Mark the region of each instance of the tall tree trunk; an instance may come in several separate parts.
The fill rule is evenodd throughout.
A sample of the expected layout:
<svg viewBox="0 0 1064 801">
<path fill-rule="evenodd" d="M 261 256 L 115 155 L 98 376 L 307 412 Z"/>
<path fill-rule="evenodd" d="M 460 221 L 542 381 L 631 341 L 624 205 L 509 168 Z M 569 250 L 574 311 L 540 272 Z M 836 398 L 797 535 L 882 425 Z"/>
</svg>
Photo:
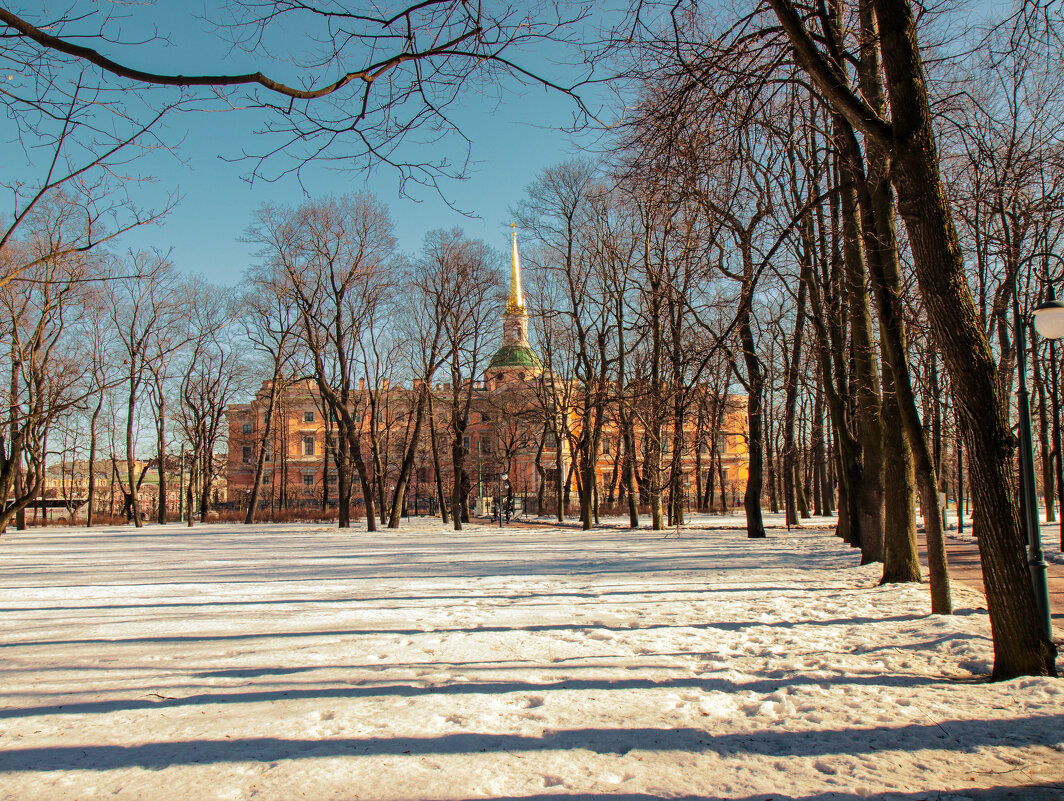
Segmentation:
<svg viewBox="0 0 1064 801">
<path fill-rule="evenodd" d="M 462 439 L 465 429 L 460 420 L 452 419 L 452 430 L 451 455 L 453 478 L 451 500 L 451 513 L 453 521 L 453 530 L 462 532 L 463 512 L 463 494 L 465 449 Z M 500 495 L 499 508 L 501 514 L 502 499 Z"/>
<path fill-rule="evenodd" d="M 764 443 L 764 458 L 765 470 L 769 492 L 769 507 L 773 514 L 779 514 L 779 494 L 776 489 L 779 483 L 774 456 L 776 439 L 776 433 L 773 428 L 774 411 L 770 406 L 767 412 L 763 409 L 762 414 L 762 427 Z"/>
<path fill-rule="evenodd" d="M 884 495 L 886 513 L 884 517 L 884 563 L 881 583 L 921 582 L 920 564 L 918 557 L 915 512 L 915 491 L 916 481 L 912 452 L 905 434 L 891 370 L 887 369 L 883 373 Z"/>
<path fill-rule="evenodd" d="M 252 488 L 249 499 L 249 504 L 244 523 L 248 525 L 254 523 L 260 494 L 268 446 L 272 434 L 274 413 L 277 403 L 279 375 L 279 371 L 275 369 L 270 389 L 267 406 L 264 413 L 263 430 L 260 437 Z M 338 465 L 337 470 L 339 487 L 339 476 L 340 470 Z"/>
<path fill-rule="evenodd" d="M 100 399 L 93 411 L 90 421 L 90 440 L 88 458 L 88 473 L 86 525 L 90 527 L 94 525 L 95 519 L 94 503 L 96 487 L 95 463 L 97 448 L 97 429 L 98 419 L 102 409 L 103 395 L 101 391 Z"/>
<path fill-rule="evenodd" d="M 855 167 L 853 176 L 860 209 L 866 249 L 879 318 L 885 371 L 889 373 L 897 408 L 915 464 L 916 476 L 921 496 L 921 507 L 924 512 L 933 614 L 952 614 L 952 606 L 937 483 L 936 460 L 932 459 L 912 388 L 907 359 L 907 347 L 904 314 L 900 301 L 903 289 L 899 269 L 894 197 L 890 179 L 890 157 L 883 144 L 870 137 L 867 145 L 869 169 L 867 179 L 861 168 L 860 151 L 853 130 L 847 123 L 845 143 Z M 878 114 L 887 113 L 879 56 L 877 23 L 869 1 L 861 6 L 862 41 L 860 78 L 862 91 Z M 909 547 L 910 540 L 902 540 L 900 529 L 894 541 L 898 547 Z M 906 553 L 898 559 L 910 564 L 915 558 L 915 554 Z M 899 576 L 897 570 L 885 571 L 884 578 Z M 911 568 L 900 575 L 913 576 Z"/>
<path fill-rule="evenodd" d="M 634 428 L 630 415 L 622 402 L 620 416 L 627 466 L 625 476 L 630 529 L 635 529 L 639 527 L 637 473 L 636 450 Z"/>
<path fill-rule="evenodd" d="M 851 529 L 857 517 L 857 489 L 860 484 L 859 444 L 850 429 L 845 407 L 845 400 L 836 383 L 836 378 L 841 384 L 842 378 L 836 371 L 835 345 L 824 318 L 825 310 L 820 298 L 820 290 L 813 272 L 812 253 L 813 242 L 807 227 L 803 225 L 802 280 L 806 282 L 811 312 L 809 318 L 817 334 L 821 381 L 828 407 L 832 426 L 835 433 L 832 464 L 838 464 L 839 509 L 838 514 L 838 533 L 846 542 L 852 542 Z"/>
<path fill-rule="evenodd" d="M 188 483 L 186 487 L 186 521 L 187 527 L 194 527 L 194 502 L 196 493 L 197 475 L 197 471 L 199 456 L 199 447 L 194 443 L 191 458 L 191 462 Z"/>
<path fill-rule="evenodd" d="M 740 323 L 740 336 L 743 346 L 749 386 L 747 409 L 749 445 L 748 450 L 748 478 L 744 499 L 748 538 L 764 538 L 766 534 L 761 513 L 761 494 L 763 483 L 763 458 L 764 438 L 762 428 L 763 378 L 759 360 L 754 352 L 754 346 L 748 306 Z"/>
<path fill-rule="evenodd" d="M 955 439 L 955 443 L 957 459 L 956 467 L 957 473 L 956 488 L 957 496 L 958 533 L 964 533 L 965 495 L 965 489 L 963 463 L 963 438 L 958 434 Z"/>
<path fill-rule="evenodd" d="M 1062 450 L 1060 392 L 1058 377 L 1055 341 L 1051 339 L 1049 343 L 1050 365 L 1049 373 L 1052 390 L 1051 394 L 1052 412 L 1052 439 L 1057 493 L 1058 497 L 1064 505 L 1064 450 Z M 1060 550 L 1064 553 L 1064 509 L 1062 509 L 1059 526 L 1060 540 Z"/>
<path fill-rule="evenodd" d="M 159 397 L 157 415 L 157 436 L 158 470 L 159 488 L 157 502 L 157 514 L 159 523 L 164 525 L 167 521 L 167 509 L 165 461 L 165 451 L 166 441 L 165 436 L 166 414 L 166 403 L 160 386 L 158 393 Z"/>
<path fill-rule="evenodd" d="M 387 527 L 394 529 L 399 528 L 400 516 L 405 504 L 405 499 L 410 476 L 419 442 L 427 397 L 430 391 L 426 381 L 419 393 L 414 412 L 415 420 L 396 481 L 391 512 Z"/>
<path fill-rule="evenodd" d="M 338 431 L 336 452 L 337 472 L 338 530 L 351 527 L 351 501 L 353 492 L 351 447 L 348 429 L 349 423 L 341 419 L 341 414 L 336 414 Z"/>
<path fill-rule="evenodd" d="M 841 191 L 845 274 L 845 295 L 849 309 L 858 435 L 861 444 L 862 466 L 859 488 L 857 543 L 861 546 L 863 564 L 882 560 L 883 519 L 882 450 L 882 408 L 866 281 L 865 257 L 856 191 L 852 186 Z M 853 153 L 847 149 L 842 141 L 848 131 L 844 121 L 837 117 L 835 138 L 843 154 L 843 168 L 840 172 L 854 182 L 860 169 Z"/>
<path fill-rule="evenodd" d="M 1029 330 L 1029 340 L 1032 344 L 1030 360 L 1033 366 L 1033 381 L 1038 411 L 1039 426 L 1038 437 L 1041 460 L 1044 500 L 1047 522 L 1056 522 L 1052 456 L 1049 441 L 1048 400 L 1037 347 L 1038 338 L 1032 324 Z"/>
<path fill-rule="evenodd" d="M 360 442 L 361 436 L 361 430 L 355 430 L 349 442 L 350 452 L 359 480 L 365 507 L 367 532 L 377 532 L 377 523 L 372 478 L 367 468 L 361 452 Z"/>
<path fill-rule="evenodd" d="M 136 398 L 135 385 L 131 382 L 127 403 L 126 439 L 127 475 L 130 489 L 129 502 L 129 515 L 137 528 L 141 528 L 140 512 L 138 494 L 136 488 L 136 483 L 134 457 L 134 440 L 133 435 Z"/>
<path fill-rule="evenodd" d="M 805 282 L 800 281 L 798 287 L 791 353 L 786 380 L 785 397 L 783 444 L 784 449 L 783 464 L 783 478 L 786 525 L 790 527 L 799 525 L 795 484 L 796 468 L 795 421 L 798 391 L 798 381 L 801 364 L 807 286 Z"/>
<path fill-rule="evenodd" d="M 813 513 L 817 516 L 831 514 L 828 480 L 825 461 L 824 428 L 823 424 L 824 416 L 824 395 L 821 381 L 817 381 L 814 397 L 813 416 L 811 431 L 812 449 L 811 457 L 813 464 Z"/>
<path fill-rule="evenodd" d="M 444 488 L 438 442 L 436 430 L 432 390 L 430 386 L 428 396 L 427 407 L 431 444 L 431 449 L 437 497 L 441 518 L 441 522 L 445 525 L 449 522 L 446 498 Z"/>
</svg>

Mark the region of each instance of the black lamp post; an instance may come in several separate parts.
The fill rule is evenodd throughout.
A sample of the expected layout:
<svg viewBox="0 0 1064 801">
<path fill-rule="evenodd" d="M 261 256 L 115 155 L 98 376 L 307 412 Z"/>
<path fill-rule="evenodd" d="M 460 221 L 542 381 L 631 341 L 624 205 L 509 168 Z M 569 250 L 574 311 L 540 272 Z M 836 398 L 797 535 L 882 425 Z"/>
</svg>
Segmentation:
<svg viewBox="0 0 1064 801">
<path fill-rule="evenodd" d="M 499 519 L 499 527 L 503 529 L 504 505 L 504 490 L 508 477 L 507 473 L 500 473 L 499 494 L 499 501 L 497 506 Z"/>
<path fill-rule="evenodd" d="M 1028 563 L 1042 635 L 1048 641 L 1052 642 L 1052 627 L 1049 604 L 1047 569 L 1041 542 L 1040 522 L 1037 507 L 1033 446 L 1029 399 L 1026 376 L 1026 331 L 1020 316 L 1018 293 L 1017 269 L 1013 275 L 1013 319 L 1018 375 L 1017 402 L 1022 504 L 1028 543 Z M 1055 339 L 1064 336 L 1064 305 L 1054 299 L 1040 305 L 1033 310 L 1034 325 L 1039 334 L 1049 339 Z"/>
</svg>

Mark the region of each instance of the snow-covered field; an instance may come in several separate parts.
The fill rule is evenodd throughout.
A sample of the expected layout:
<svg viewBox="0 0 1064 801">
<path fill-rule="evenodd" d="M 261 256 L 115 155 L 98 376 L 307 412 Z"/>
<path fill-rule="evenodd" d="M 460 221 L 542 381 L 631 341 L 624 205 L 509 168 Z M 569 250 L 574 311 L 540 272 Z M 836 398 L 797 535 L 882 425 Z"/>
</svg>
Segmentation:
<svg viewBox="0 0 1064 801">
<path fill-rule="evenodd" d="M 314 525 L 30 531 L 0 538 L 0 798 L 22 801 L 102 798 L 189 801 L 193 799 L 649 799 L 653 798 L 764 799 L 1064 799 L 1064 680 L 1024 679 L 990 685 L 990 634 L 979 594 L 956 586 L 958 616 L 929 618 L 926 586 L 877 587 L 878 567 L 856 568 L 857 556 L 823 530 L 771 531 L 768 540 L 751 541 L 719 517 L 670 533 L 472 526 L 458 535 L 425 520 L 374 535 Z"/>
</svg>

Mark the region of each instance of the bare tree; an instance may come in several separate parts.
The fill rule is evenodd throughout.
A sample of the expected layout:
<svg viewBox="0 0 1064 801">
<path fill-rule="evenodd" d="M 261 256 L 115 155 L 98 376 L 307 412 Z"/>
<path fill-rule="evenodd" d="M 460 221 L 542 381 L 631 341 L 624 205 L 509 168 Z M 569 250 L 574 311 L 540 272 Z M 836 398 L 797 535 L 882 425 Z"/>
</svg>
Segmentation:
<svg viewBox="0 0 1064 801">
<path fill-rule="evenodd" d="M 359 368 L 366 368 L 360 359 L 359 344 L 366 335 L 388 286 L 387 273 L 395 245 L 386 208 L 369 195 L 352 195 L 308 202 L 295 209 L 263 207 L 247 236 L 261 245 L 260 255 L 284 276 L 286 294 L 291 297 L 300 318 L 299 335 L 307 351 L 319 393 L 336 419 L 338 479 L 339 527 L 350 527 L 351 467 L 357 472 L 365 505 L 368 530 L 376 530 L 373 482 L 363 452 L 364 390 L 357 385 Z"/>
<path fill-rule="evenodd" d="M 25 229 L 32 234 L 28 241 L 0 251 L 0 259 L 10 259 L 33 264 L 0 289 L 0 301 L 7 324 L 1 331 L 0 344 L 7 382 L 3 392 L 0 443 L 0 526 L 0 532 L 37 497 L 43 486 L 46 464 L 49 429 L 83 402 L 93 390 L 92 383 L 83 379 L 90 353 L 84 338 L 76 331 L 77 312 L 86 281 L 95 277 L 93 264 L 83 257 L 66 252 L 65 243 L 76 240 L 81 233 L 78 209 L 57 196 L 35 207 Z"/>
<path fill-rule="evenodd" d="M 187 353 L 180 386 L 180 419 L 184 435 L 190 447 L 193 470 L 188 482 L 186 492 L 187 526 L 193 526 L 193 509 L 198 504 L 201 521 L 205 521 L 210 507 L 212 483 L 215 477 L 214 454 L 224 432 L 225 411 L 240 388 L 241 362 L 242 356 L 235 346 L 231 328 L 234 308 L 228 293 L 204 282 L 196 281 L 188 285 Z"/>
<path fill-rule="evenodd" d="M 173 264 L 158 254 L 141 252 L 132 254 L 111 266 L 117 275 L 113 281 L 115 299 L 110 311 L 112 324 L 121 345 L 125 380 L 125 446 L 128 501 L 127 510 L 136 527 L 140 527 L 142 516 L 137 489 L 144 478 L 136 475 L 136 448 L 138 436 L 138 413 L 141 409 L 142 394 L 152 369 L 170 355 L 166 350 L 151 347 L 158 336 L 166 337 L 165 332 L 177 326 L 183 316 L 178 300 L 178 277 Z"/>
<path fill-rule="evenodd" d="M 473 398 L 493 337 L 492 330 L 500 299 L 500 276 L 493 264 L 496 255 L 482 242 L 466 239 L 459 229 L 448 231 L 436 230 L 427 234 L 422 258 L 436 269 L 435 280 L 422 284 L 426 302 L 440 321 L 441 351 L 444 355 L 440 369 L 447 378 L 446 389 L 447 431 L 450 441 L 452 480 L 450 507 L 454 529 L 460 532 L 463 522 L 468 520 L 467 498 L 469 490 L 469 479 L 465 466 L 468 453 L 467 432 Z"/>
<path fill-rule="evenodd" d="M 266 267 L 249 273 L 245 280 L 245 287 L 240 303 L 242 310 L 240 321 L 251 347 L 265 359 L 269 366 L 267 397 L 262 426 L 258 430 L 255 443 L 255 470 L 244 523 L 249 525 L 254 522 L 259 502 L 265 463 L 272 439 L 278 402 L 288 384 L 289 368 L 293 359 L 293 349 L 299 318 L 285 289 L 284 276 L 274 269 Z"/>
<path fill-rule="evenodd" d="M 792 0 L 767 0 L 790 43 L 794 58 L 830 106 L 890 160 L 890 179 L 897 192 L 897 206 L 906 228 L 921 293 L 935 337 L 950 371 L 969 456 L 979 540 L 995 645 L 995 677 L 1054 673 L 1054 647 L 1039 632 L 1034 597 L 1026 576 L 1011 466 L 1012 447 L 1005 400 L 999 393 L 997 366 L 967 283 L 963 255 L 943 184 L 917 19 L 909 0 L 870 0 L 878 30 L 886 101 L 881 109 L 850 85 L 837 53 L 821 46 Z M 821 26 L 820 35 L 830 32 Z"/>
</svg>

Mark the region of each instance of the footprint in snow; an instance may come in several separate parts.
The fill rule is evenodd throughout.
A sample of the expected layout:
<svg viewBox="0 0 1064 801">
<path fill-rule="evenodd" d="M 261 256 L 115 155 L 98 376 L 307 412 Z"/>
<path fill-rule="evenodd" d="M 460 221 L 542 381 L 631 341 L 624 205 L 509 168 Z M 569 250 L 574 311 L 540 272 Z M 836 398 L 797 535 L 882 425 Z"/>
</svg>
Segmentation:
<svg viewBox="0 0 1064 801">
<path fill-rule="evenodd" d="M 544 703 L 544 698 L 540 696 L 531 696 L 525 699 L 524 698 L 523 709 L 530 709 L 542 707 Z"/>
</svg>

